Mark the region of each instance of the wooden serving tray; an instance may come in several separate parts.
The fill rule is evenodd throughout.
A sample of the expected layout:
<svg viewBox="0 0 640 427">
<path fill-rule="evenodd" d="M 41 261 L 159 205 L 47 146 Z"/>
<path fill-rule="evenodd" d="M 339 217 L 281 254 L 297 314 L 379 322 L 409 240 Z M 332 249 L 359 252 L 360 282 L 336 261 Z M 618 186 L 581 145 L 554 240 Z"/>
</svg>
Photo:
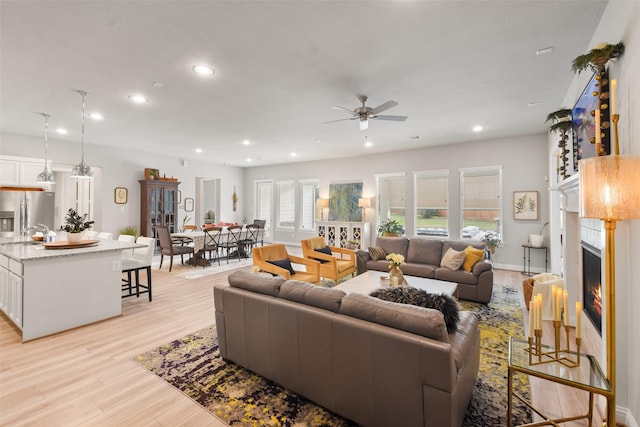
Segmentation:
<svg viewBox="0 0 640 427">
<path fill-rule="evenodd" d="M 47 249 L 66 249 L 93 246 L 99 243 L 99 240 L 83 240 L 79 242 L 58 241 L 56 242 L 50 242 L 42 245 Z"/>
</svg>

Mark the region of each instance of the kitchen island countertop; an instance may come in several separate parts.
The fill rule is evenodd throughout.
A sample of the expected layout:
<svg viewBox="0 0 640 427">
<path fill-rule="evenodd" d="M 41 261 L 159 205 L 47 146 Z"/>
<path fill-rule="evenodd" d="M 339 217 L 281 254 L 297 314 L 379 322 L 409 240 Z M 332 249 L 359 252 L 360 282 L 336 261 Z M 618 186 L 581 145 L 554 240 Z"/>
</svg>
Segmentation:
<svg viewBox="0 0 640 427">
<path fill-rule="evenodd" d="M 26 262 L 51 258 L 65 257 L 93 253 L 115 251 L 121 251 L 125 249 L 131 249 L 140 247 L 144 247 L 144 245 L 109 239 L 100 239 L 96 245 L 76 248 L 66 248 L 48 249 L 40 242 L 33 241 L 29 238 L 18 237 L 13 239 L 4 239 L 0 240 L 0 254 L 21 262 Z"/>
</svg>

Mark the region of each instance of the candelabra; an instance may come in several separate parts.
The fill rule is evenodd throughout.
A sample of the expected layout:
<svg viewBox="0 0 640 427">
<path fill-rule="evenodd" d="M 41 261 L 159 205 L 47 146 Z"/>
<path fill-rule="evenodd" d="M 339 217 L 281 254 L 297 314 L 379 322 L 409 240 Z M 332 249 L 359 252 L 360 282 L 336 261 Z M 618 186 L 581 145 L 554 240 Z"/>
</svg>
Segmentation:
<svg viewBox="0 0 640 427">
<path fill-rule="evenodd" d="M 570 351 L 570 340 L 569 336 L 570 326 L 564 323 L 560 320 L 553 320 L 554 334 L 554 349 L 547 351 L 543 351 L 542 346 L 542 329 L 534 328 L 534 337 L 529 336 L 528 341 L 529 346 L 525 349 L 529 354 L 529 365 L 533 366 L 546 363 L 558 362 L 570 368 L 580 366 L 580 359 L 581 337 L 575 337 L 576 347 L 576 352 Z M 564 325 L 566 340 L 564 348 L 562 348 L 561 339 L 561 331 Z M 575 361 L 570 357 L 575 354 Z"/>
</svg>

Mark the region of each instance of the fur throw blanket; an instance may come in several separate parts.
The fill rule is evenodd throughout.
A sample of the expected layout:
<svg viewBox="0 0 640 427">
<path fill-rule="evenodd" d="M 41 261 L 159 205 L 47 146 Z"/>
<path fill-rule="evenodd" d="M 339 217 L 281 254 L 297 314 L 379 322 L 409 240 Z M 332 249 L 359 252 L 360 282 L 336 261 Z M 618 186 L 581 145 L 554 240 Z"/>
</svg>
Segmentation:
<svg viewBox="0 0 640 427">
<path fill-rule="evenodd" d="M 443 313 L 447 331 L 451 333 L 456 331 L 459 318 L 459 306 L 457 301 L 454 297 L 444 294 L 431 294 L 422 289 L 400 286 L 402 287 L 392 287 L 384 288 L 373 291 L 370 295 L 383 300 L 393 302 L 413 305 L 437 310 Z"/>
</svg>

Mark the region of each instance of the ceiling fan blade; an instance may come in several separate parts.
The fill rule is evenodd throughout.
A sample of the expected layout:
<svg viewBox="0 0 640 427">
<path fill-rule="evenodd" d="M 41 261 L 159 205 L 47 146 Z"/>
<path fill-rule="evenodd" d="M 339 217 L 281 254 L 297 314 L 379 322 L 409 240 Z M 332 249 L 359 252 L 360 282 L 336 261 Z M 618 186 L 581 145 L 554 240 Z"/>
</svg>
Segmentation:
<svg viewBox="0 0 640 427">
<path fill-rule="evenodd" d="M 338 122 L 343 121 L 349 120 L 353 120 L 357 119 L 357 117 L 353 117 L 351 118 L 339 119 L 335 120 L 322 122 L 322 124 Z"/>
<path fill-rule="evenodd" d="M 398 105 L 398 103 L 394 101 L 388 101 L 374 108 L 371 112 L 372 115 L 376 115 L 376 114 L 391 108 Z"/>
<path fill-rule="evenodd" d="M 405 116 L 385 115 L 377 115 L 375 116 L 370 116 L 369 118 L 381 120 L 401 121 L 404 121 L 409 117 Z"/>
<path fill-rule="evenodd" d="M 360 120 L 360 130 L 367 130 L 368 128 L 368 120 Z"/>
<path fill-rule="evenodd" d="M 353 116 L 356 118 L 358 117 L 358 114 L 357 114 L 353 111 L 343 107 L 337 106 L 333 106 L 329 108 L 344 111 Z"/>
</svg>

